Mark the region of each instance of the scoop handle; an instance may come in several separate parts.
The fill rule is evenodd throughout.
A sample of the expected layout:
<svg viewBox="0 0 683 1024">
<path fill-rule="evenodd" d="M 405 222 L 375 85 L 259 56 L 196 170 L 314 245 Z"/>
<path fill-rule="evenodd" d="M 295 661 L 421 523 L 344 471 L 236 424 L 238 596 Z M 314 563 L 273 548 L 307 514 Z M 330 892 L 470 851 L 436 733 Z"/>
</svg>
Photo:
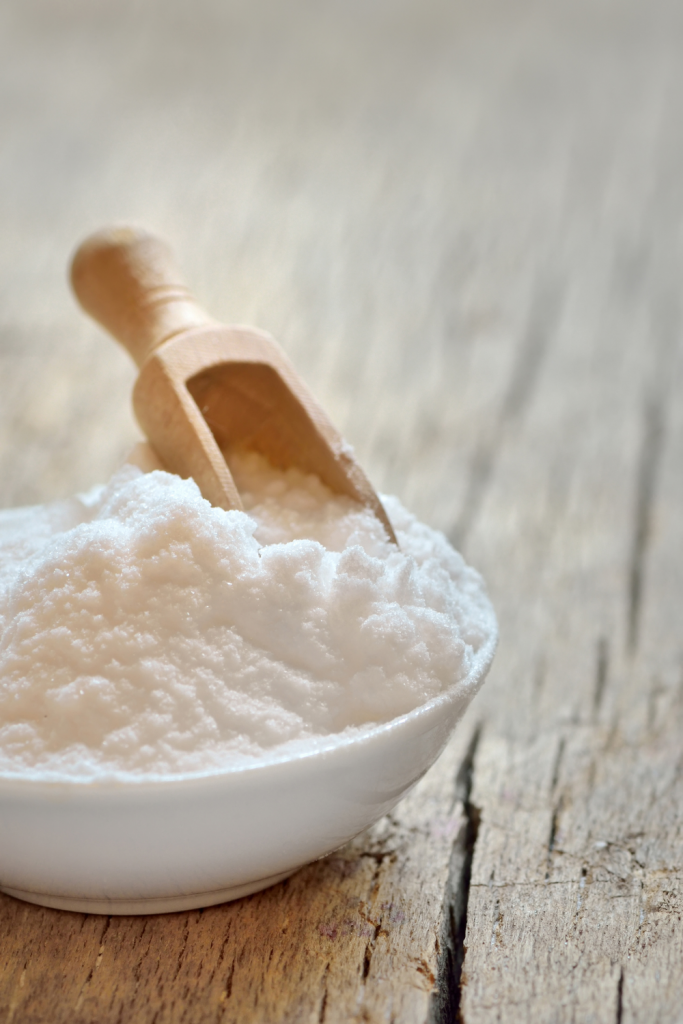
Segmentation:
<svg viewBox="0 0 683 1024">
<path fill-rule="evenodd" d="M 149 355 L 164 341 L 191 328 L 214 323 L 207 313 L 198 305 L 184 284 L 170 248 L 163 240 L 141 228 L 129 226 L 117 226 L 104 229 L 90 236 L 80 245 L 73 258 L 71 268 L 72 287 L 82 307 L 110 333 L 127 348 L 138 366 L 142 366 Z"/>
</svg>

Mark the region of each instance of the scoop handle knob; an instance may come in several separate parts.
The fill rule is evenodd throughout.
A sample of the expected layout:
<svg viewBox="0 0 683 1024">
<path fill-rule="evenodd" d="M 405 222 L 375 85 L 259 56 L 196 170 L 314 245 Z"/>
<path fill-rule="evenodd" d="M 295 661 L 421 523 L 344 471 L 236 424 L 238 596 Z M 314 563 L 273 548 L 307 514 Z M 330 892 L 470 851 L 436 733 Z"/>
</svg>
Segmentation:
<svg viewBox="0 0 683 1024">
<path fill-rule="evenodd" d="M 88 237 L 77 250 L 71 263 L 71 284 L 81 306 L 111 334 L 126 347 L 139 367 L 157 347 L 170 338 L 192 328 L 215 323 L 197 303 L 183 282 L 170 248 L 164 241 L 142 228 L 130 226 L 117 226 L 104 229 Z"/>
</svg>

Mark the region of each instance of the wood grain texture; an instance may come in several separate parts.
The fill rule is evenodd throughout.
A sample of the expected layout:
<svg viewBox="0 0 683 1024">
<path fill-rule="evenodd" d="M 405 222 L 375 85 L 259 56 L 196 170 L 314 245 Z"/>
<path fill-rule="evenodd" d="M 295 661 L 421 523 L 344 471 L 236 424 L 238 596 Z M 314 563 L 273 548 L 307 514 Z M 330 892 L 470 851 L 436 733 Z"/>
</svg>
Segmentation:
<svg viewBox="0 0 683 1024">
<path fill-rule="evenodd" d="M 128 404 L 135 373 L 126 356 L 78 315 L 65 286 L 66 265 L 79 237 L 108 220 L 140 220 L 171 238 L 191 287 L 222 322 L 254 322 L 275 335 L 380 489 L 398 493 L 419 515 L 448 533 L 486 576 L 502 625 L 494 671 L 442 760 L 394 814 L 335 855 L 261 895 L 199 913 L 119 920 L 63 914 L 0 899 L 0 1022 L 371 1021 L 420 1022 L 678 1022 L 683 1004 L 682 945 L 683 519 L 682 188 L 683 15 L 676 0 L 622 0 L 351 3 L 168 1 L 11 0 L 0 7 L 2 153 L 0 161 L 0 476 L 5 506 L 57 498 L 106 478 L 138 436 Z"/>
</svg>

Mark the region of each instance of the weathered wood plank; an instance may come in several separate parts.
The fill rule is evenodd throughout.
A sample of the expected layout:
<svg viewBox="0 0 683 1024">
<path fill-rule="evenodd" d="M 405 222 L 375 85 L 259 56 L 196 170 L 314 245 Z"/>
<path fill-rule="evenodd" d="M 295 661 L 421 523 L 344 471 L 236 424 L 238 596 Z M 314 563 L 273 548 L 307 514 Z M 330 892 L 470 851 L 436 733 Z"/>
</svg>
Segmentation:
<svg viewBox="0 0 683 1024">
<path fill-rule="evenodd" d="M 372 479 L 457 540 L 489 580 L 503 627 L 493 674 L 443 760 L 393 815 L 333 857 L 263 894 L 205 912 L 146 919 L 108 919 L 56 913 L 0 899 L 0 1021 L 69 1021 L 427 1021 L 678 1021 L 681 1002 L 681 785 L 683 544 L 681 536 L 683 425 L 680 286 L 682 22 L 675 0 L 484 3 L 367 4 L 119 2 L 16 0 L 0 7 L 3 145 L 0 159 L 0 475 L 4 506 L 44 500 L 87 487 L 109 475 L 138 435 L 127 404 L 135 368 L 78 315 L 63 285 L 68 252 L 83 234 L 111 218 L 138 217 L 170 235 L 201 298 L 221 319 L 251 321 L 274 332 L 358 452 Z"/>
</svg>

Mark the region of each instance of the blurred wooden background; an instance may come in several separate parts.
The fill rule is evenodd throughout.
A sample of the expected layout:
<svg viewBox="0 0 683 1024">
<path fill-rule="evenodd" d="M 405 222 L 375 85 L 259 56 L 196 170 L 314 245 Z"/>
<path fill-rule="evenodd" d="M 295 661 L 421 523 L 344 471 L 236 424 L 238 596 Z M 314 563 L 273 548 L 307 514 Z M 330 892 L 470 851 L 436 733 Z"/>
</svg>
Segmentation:
<svg viewBox="0 0 683 1024">
<path fill-rule="evenodd" d="M 683 6 L 675 0 L 289 0 L 7 0 L 0 7 L 0 504 L 10 506 L 58 498 L 106 479 L 138 437 L 128 400 L 135 373 L 128 357 L 79 314 L 65 284 L 69 254 L 84 234 L 112 220 L 140 220 L 171 239 L 195 293 L 219 319 L 254 323 L 273 332 L 358 453 L 372 480 L 452 538 L 487 578 L 502 628 L 494 671 L 441 762 L 397 811 L 344 850 L 263 894 L 209 911 L 145 919 L 109 919 L 47 911 L 0 897 L 0 1022 L 299 1022 L 680 1021 L 683 1003 L 683 744 L 683 474 L 681 287 L 683 264 Z"/>
</svg>

